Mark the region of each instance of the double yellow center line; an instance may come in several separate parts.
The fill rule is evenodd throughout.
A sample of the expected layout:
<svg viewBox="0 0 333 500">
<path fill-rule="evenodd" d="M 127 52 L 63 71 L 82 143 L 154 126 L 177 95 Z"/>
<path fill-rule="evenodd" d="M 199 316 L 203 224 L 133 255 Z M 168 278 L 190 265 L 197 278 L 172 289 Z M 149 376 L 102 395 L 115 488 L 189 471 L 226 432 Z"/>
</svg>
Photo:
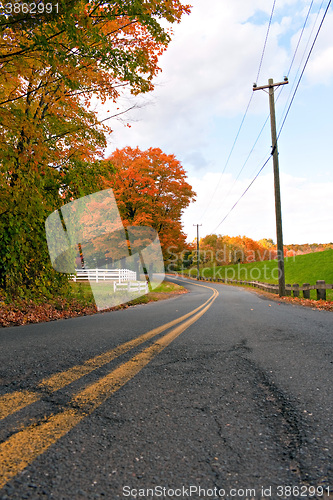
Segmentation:
<svg viewBox="0 0 333 500">
<path fill-rule="evenodd" d="M 44 391 L 50 393 L 57 391 L 110 362 L 114 359 L 167 330 L 178 325 L 127 361 L 115 368 L 110 373 L 76 393 L 69 402 L 68 407 L 59 413 L 50 416 L 38 424 L 33 424 L 14 434 L 0 445 L 0 489 L 4 486 L 7 482 L 26 467 L 36 458 L 79 423 L 83 419 L 92 412 L 132 378 L 158 354 L 185 330 L 202 316 L 212 304 L 218 295 L 217 289 L 202 285 L 196 285 L 211 289 L 214 293 L 205 303 L 183 316 L 154 329 L 109 351 L 88 360 L 65 371 L 53 375 L 41 381 L 35 391 L 18 391 L 0 397 L 0 418 L 2 419 L 41 399 Z"/>
</svg>

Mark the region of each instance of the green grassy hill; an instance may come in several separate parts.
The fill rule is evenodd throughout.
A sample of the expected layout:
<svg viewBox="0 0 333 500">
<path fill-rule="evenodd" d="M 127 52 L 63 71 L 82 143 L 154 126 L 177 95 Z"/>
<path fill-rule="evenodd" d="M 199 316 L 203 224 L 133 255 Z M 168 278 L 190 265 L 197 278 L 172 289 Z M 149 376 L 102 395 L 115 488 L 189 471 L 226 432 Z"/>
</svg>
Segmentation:
<svg viewBox="0 0 333 500">
<path fill-rule="evenodd" d="M 325 280 L 326 283 L 333 284 L 333 249 L 329 250 L 301 255 L 293 257 L 285 258 L 285 278 L 286 284 L 292 284 L 297 283 L 301 285 L 305 283 L 315 284 L 317 280 Z M 225 278 L 250 281 L 255 280 L 270 283 L 278 283 L 277 274 L 277 260 L 255 262 L 247 264 L 241 264 L 226 266 L 218 266 L 211 268 L 208 267 L 201 269 L 201 273 L 204 277 Z M 333 300 L 333 290 L 327 290 L 327 296 L 328 300 Z M 316 292 L 311 290 L 311 298 L 315 298 Z M 190 275 L 196 276 L 194 268 Z"/>
</svg>

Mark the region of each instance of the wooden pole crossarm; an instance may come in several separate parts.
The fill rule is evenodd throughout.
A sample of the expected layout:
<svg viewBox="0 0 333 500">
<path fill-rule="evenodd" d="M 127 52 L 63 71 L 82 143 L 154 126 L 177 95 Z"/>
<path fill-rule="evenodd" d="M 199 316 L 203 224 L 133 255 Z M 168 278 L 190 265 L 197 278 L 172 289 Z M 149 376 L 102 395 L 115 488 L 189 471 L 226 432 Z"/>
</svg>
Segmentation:
<svg viewBox="0 0 333 500">
<path fill-rule="evenodd" d="M 272 88 L 277 86 L 284 85 L 289 83 L 288 79 L 287 79 L 282 82 L 272 83 L 267 85 L 261 86 L 257 86 L 256 82 L 253 86 L 253 91 L 266 89 L 268 88 Z"/>
</svg>

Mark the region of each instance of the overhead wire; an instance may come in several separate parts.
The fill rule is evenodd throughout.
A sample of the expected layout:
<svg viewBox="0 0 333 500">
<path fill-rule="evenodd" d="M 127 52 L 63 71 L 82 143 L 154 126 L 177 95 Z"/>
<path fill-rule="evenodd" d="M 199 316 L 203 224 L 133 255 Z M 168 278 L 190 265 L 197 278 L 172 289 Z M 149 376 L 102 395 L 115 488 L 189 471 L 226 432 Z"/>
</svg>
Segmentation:
<svg viewBox="0 0 333 500">
<path fill-rule="evenodd" d="M 293 66 L 301 41 L 303 37 L 304 33 L 314 1 L 312 0 L 310 5 L 297 42 L 290 65 L 286 75 L 289 75 Z M 226 198 L 229 196 L 235 184 L 243 170 L 253 152 L 256 145 L 269 119 L 269 114 L 265 121 L 245 162 L 241 168 L 232 187 L 226 196 Z M 314 24 L 312 29 L 302 57 L 300 62 L 302 62 L 311 37 L 323 4 L 324 0 L 322 0 L 322 3 L 320 7 Z M 278 101 L 285 87 L 281 86 L 278 93 L 276 98 L 276 102 Z M 283 109 L 282 117 L 287 107 L 287 106 Z M 301 63 L 296 74 L 297 75 L 300 69 Z M 259 70 L 256 81 L 258 81 L 258 77 L 260 72 Z M 266 37 L 265 46 L 267 42 L 267 38 Z M 289 96 L 290 98 L 291 92 Z"/>
<path fill-rule="evenodd" d="M 310 5 L 297 42 L 290 65 L 286 75 L 289 76 L 295 60 L 301 41 L 303 37 L 304 33 L 314 1 L 312 0 Z M 238 175 L 237 174 L 236 180 L 233 185 L 226 197 L 228 197 L 245 166 L 249 159 L 249 158 L 254 150 L 254 148 L 258 141 L 269 119 L 269 114 L 266 119 L 250 152 Z M 302 63 L 307 48 L 310 40 L 320 12 L 324 0 L 323 0 L 319 10 L 314 24 L 312 29 L 302 57 L 301 61 Z M 282 93 L 286 86 L 280 86 L 275 102 L 278 101 Z M 296 74 L 297 75 L 300 69 L 301 63 Z M 287 107 L 285 107 L 282 114 L 283 115 Z M 291 92 L 287 99 L 287 103 L 291 94 Z"/>
<path fill-rule="evenodd" d="M 212 195 L 203 213 L 202 213 L 200 221 L 203 219 L 207 212 L 209 207 L 210 207 L 211 203 L 214 198 L 221 181 L 226 169 L 228 165 L 236 144 L 237 142 L 241 131 L 246 117 L 251 104 L 253 98 L 253 94 L 252 93 L 248 103 L 245 111 L 240 125 L 235 138 L 229 154 L 223 169 L 220 175 L 220 177 L 216 185 Z"/>
<path fill-rule="evenodd" d="M 289 97 L 291 96 L 296 80 L 298 74 L 300 70 L 302 62 L 304 59 L 306 51 L 312 37 L 313 32 L 317 22 L 324 0 L 322 2 L 317 14 L 315 21 L 313 24 L 309 37 L 307 42 L 302 56 L 300 60 L 300 64 L 296 72 L 296 76 L 294 81 L 289 95 L 286 101 L 287 103 L 282 113 L 282 117 L 286 110 L 288 103 Z M 301 32 L 296 45 L 290 65 L 288 70 L 286 74 L 288 78 L 292 68 L 302 39 L 304 34 L 305 28 L 307 24 L 309 17 L 311 11 L 313 6 L 314 0 L 312 0 L 309 7 L 305 20 L 302 27 Z M 280 86 L 275 101 L 277 103 L 282 93 L 285 89 L 285 86 Z M 269 114 L 258 136 L 255 144 L 256 144 L 269 118 Z M 253 147 L 250 153 L 251 154 L 254 148 Z M 244 165 L 240 172 L 240 174 L 243 169 Z M 238 175 L 236 180 L 238 179 L 239 175 Z M 251 176 L 254 174 L 252 172 Z M 231 193 L 229 192 L 227 196 Z M 246 161 L 248 161 L 248 157 Z"/>
<path fill-rule="evenodd" d="M 212 195 L 203 213 L 202 213 L 200 221 L 202 221 L 216 193 L 222 179 L 223 174 L 224 174 L 229 163 L 231 157 L 234 150 L 247 115 L 253 98 L 253 94 L 252 92 L 247 105 L 235 138 L 221 174 L 219 180 L 216 185 Z M 276 0 L 274 0 L 273 3 L 269 21 L 267 29 L 264 43 L 259 64 L 256 80 L 258 80 L 260 74 L 264 56 L 266 50 L 267 42 L 271 26 L 273 16 L 275 8 Z"/>
<path fill-rule="evenodd" d="M 300 43 L 302 39 L 307 22 L 314 2 L 314 0 L 312 0 L 308 10 L 307 15 L 303 24 L 303 26 L 293 55 L 292 60 L 287 73 L 287 77 L 289 75 L 292 68 L 293 64 L 295 60 L 296 55 L 298 51 Z M 322 3 L 318 12 L 317 16 L 319 16 L 320 11 L 323 3 L 323 0 Z M 312 34 L 312 30 L 310 36 L 310 38 Z M 315 25 L 314 23 L 313 30 Z"/>
<path fill-rule="evenodd" d="M 238 204 L 248 191 L 265 167 L 270 159 L 273 152 L 276 147 L 277 143 L 285 123 L 298 89 L 302 78 L 315 45 L 317 40 L 323 24 L 331 4 L 331 0 L 329 1 L 318 29 L 305 62 L 303 68 L 287 110 L 284 117 L 278 133 L 276 142 L 272 148 L 272 152 L 266 160 L 250 183 L 229 211 L 217 226 L 211 234 L 215 232 L 218 228 L 226 219 Z M 323 2 L 322 3 L 318 12 L 320 12 Z M 312 6 L 313 1 L 310 5 Z M 294 57 L 296 54 L 295 50 Z"/>
<path fill-rule="evenodd" d="M 328 11 L 331 4 L 331 0 L 329 0 L 327 6 L 320 24 L 317 30 L 317 32 L 314 39 L 307 57 L 305 62 L 301 73 L 291 99 L 287 110 L 282 121 L 282 123 L 279 129 L 279 131 L 277 135 L 277 141 L 279 138 L 286 121 L 288 115 L 295 97 L 301 81 L 308 63 L 320 32 Z M 323 4 L 323 1 L 320 7 L 320 11 Z"/>
<path fill-rule="evenodd" d="M 240 201 L 245 195 L 262 171 L 270 159 L 271 155 L 270 155 L 260 169 L 256 175 L 244 191 L 236 202 L 214 230 L 213 232 L 215 232 L 218 228 L 226 219 L 232 211 L 237 205 Z"/>
<path fill-rule="evenodd" d="M 274 0 L 269 21 L 265 39 L 261 57 L 257 74 L 256 81 L 257 82 L 258 81 L 261 70 L 262 65 L 264 56 L 266 49 L 267 43 L 271 25 L 274 12 L 276 3 L 276 0 Z"/>
<path fill-rule="evenodd" d="M 321 4 L 318 11 L 310 33 L 302 55 L 300 61 L 297 71 L 296 71 L 294 80 L 291 86 L 289 94 L 286 100 L 286 103 L 281 116 L 284 116 L 288 105 L 289 100 L 294 90 L 301 67 L 307 52 L 308 47 L 312 38 L 313 33 L 320 13 L 324 2 L 324 0 L 322 0 Z M 296 48 L 294 52 L 293 58 L 287 73 L 287 77 L 289 75 L 295 59 L 305 28 L 312 6 L 314 2 L 312 1 L 308 11 Z M 282 86 L 276 99 L 276 103 L 284 89 L 284 86 Z"/>
<path fill-rule="evenodd" d="M 241 174 L 249 160 L 255 148 L 266 126 L 269 119 L 269 115 L 268 115 L 256 139 L 248 155 L 239 172 L 234 182 L 229 191 L 225 197 L 224 201 L 228 198 L 234 187 Z"/>
<path fill-rule="evenodd" d="M 296 45 L 292 59 L 288 70 L 286 74 L 288 79 L 292 68 L 304 33 L 314 1 L 312 0 L 310 5 L 304 22 L 302 28 L 298 41 Z M 302 58 L 301 56 L 300 64 L 296 73 L 295 82 L 301 66 L 303 60 L 312 35 L 314 29 L 322 7 L 324 0 L 322 0 L 322 3 L 318 11 L 316 19 L 314 23 L 303 53 Z M 276 102 L 278 101 L 281 95 L 285 88 L 284 86 L 281 86 L 278 94 L 276 98 Z M 293 90 L 294 82 L 291 88 L 291 91 L 286 101 L 288 102 L 288 100 Z M 283 111 L 282 117 L 285 111 L 286 105 Z"/>
</svg>

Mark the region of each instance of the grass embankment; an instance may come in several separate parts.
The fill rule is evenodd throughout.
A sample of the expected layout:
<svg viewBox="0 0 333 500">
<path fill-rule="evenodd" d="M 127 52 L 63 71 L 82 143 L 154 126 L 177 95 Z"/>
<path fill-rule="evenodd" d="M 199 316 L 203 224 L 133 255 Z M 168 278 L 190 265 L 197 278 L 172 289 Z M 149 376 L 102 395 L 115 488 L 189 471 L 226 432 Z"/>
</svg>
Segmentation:
<svg viewBox="0 0 333 500">
<path fill-rule="evenodd" d="M 285 278 L 286 284 L 292 284 L 297 283 L 300 285 L 307 282 L 311 285 L 315 285 L 317 280 L 324 280 L 328 284 L 333 284 L 333 250 L 329 250 L 291 257 L 285 258 Z M 211 268 L 206 267 L 200 270 L 201 275 L 207 278 L 225 278 L 249 281 L 258 281 L 278 284 L 278 269 L 276 260 L 270 260 L 245 264 L 241 264 L 226 266 L 218 266 Z M 333 301 L 333 290 L 327 290 L 327 300 Z M 316 290 L 311 290 L 310 295 L 311 299 L 316 299 Z M 196 270 L 191 273 L 194 278 L 196 275 Z"/>
<path fill-rule="evenodd" d="M 10 302 L 0 297 L 0 327 L 23 325 L 30 323 L 37 323 L 72 317 L 94 314 L 98 312 L 95 303 L 91 288 L 89 283 L 70 283 L 70 293 L 65 297 L 56 297 L 52 299 L 25 299 L 21 298 Z M 166 282 L 164 281 L 152 292 L 132 300 L 130 302 L 113 307 L 107 310 L 112 310 L 123 309 L 131 306 L 169 298 L 186 292 L 185 288 L 173 283 Z"/>
<path fill-rule="evenodd" d="M 164 281 L 153 289 L 155 290 L 153 291 L 118 306 L 115 308 L 122 308 L 133 305 L 147 303 L 153 301 L 162 300 L 168 298 L 173 295 L 181 294 L 186 292 L 185 288 L 170 282 Z M 87 305 L 94 305 L 95 303 L 93 294 L 89 282 L 78 282 L 76 283 L 71 283 L 72 290 L 76 297 L 82 301 Z M 128 296 L 127 292 L 124 296 L 123 292 L 118 292 L 119 298 L 124 297 L 125 300 Z M 104 286 L 103 281 L 99 285 Z"/>
</svg>

